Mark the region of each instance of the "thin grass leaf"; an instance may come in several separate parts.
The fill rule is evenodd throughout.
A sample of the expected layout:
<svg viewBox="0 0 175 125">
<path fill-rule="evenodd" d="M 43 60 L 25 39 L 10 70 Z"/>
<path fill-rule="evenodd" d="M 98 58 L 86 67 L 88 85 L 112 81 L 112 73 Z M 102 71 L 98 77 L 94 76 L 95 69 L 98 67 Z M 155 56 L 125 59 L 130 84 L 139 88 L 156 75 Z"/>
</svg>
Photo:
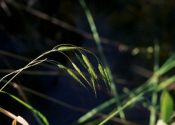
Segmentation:
<svg viewBox="0 0 175 125">
<path fill-rule="evenodd" d="M 175 82 L 175 75 L 172 76 L 165 80 L 160 83 L 156 89 L 158 91 L 165 89 L 173 83 Z"/>
<path fill-rule="evenodd" d="M 160 101 L 161 105 L 161 112 L 160 117 L 164 122 L 168 123 L 170 120 L 173 113 L 173 109 L 174 105 L 173 98 L 172 97 L 167 90 L 165 90 L 162 92 L 161 99 L 161 103 Z"/>
<path fill-rule="evenodd" d="M 84 10 L 89 24 L 92 32 L 92 34 L 97 45 L 100 46 L 101 46 L 100 38 L 98 33 L 97 30 L 94 20 L 90 11 L 86 5 L 85 1 L 83 0 L 79 0 L 81 5 L 82 6 Z"/>
<path fill-rule="evenodd" d="M 157 75 L 161 76 L 162 75 L 169 71 L 170 70 L 175 67 L 175 60 L 170 61 L 166 62 L 166 65 L 164 64 L 161 66 L 159 71 L 157 71 Z"/>
<path fill-rule="evenodd" d="M 162 66 L 164 66 L 168 64 L 174 60 L 175 58 L 175 53 L 173 53 L 166 61 Z"/>
<path fill-rule="evenodd" d="M 113 98 L 111 99 L 106 101 L 95 108 L 94 108 L 87 113 L 80 117 L 77 122 L 80 124 L 82 124 L 87 121 L 94 116 L 104 110 L 108 108 L 106 107 L 108 107 L 115 103 L 115 98 Z"/>
<path fill-rule="evenodd" d="M 142 100 L 142 97 L 144 93 L 141 93 L 136 96 L 127 101 L 126 103 L 121 106 L 119 107 L 121 108 L 118 108 L 108 115 L 107 118 L 106 118 L 101 122 L 97 125 L 104 125 L 106 123 L 112 118 L 116 115 L 121 112 L 128 107 L 139 101 L 141 98 Z"/>
<path fill-rule="evenodd" d="M 96 27 L 95 22 L 91 13 L 89 9 L 86 4 L 85 0 L 79 0 L 82 7 L 84 11 L 88 21 L 90 28 L 92 32 L 93 37 L 97 46 L 98 51 L 105 66 L 109 67 L 107 60 L 103 52 L 103 46 L 102 48 L 100 37 Z M 118 99 L 118 93 L 115 86 L 112 74 L 110 68 L 109 70 L 110 80 L 109 79 L 110 83 L 110 86 L 113 96 L 115 96 L 116 102 L 118 104 L 121 102 Z M 122 112 L 121 111 L 120 116 L 123 119 L 125 119 L 124 113 Z"/>
<path fill-rule="evenodd" d="M 4 91 L 0 91 L 0 93 L 6 94 L 7 95 L 22 105 L 27 108 L 38 116 L 42 121 L 44 125 L 49 125 L 49 123 L 46 117 L 40 112 L 28 104 L 23 101 L 17 97 L 11 94 Z"/>
<path fill-rule="evenodd" d="M 155 125 L 156 121 L 156 118 L 157 108 L 156 108 L 158 97 L 156 90 L 155 92 L 153 92 L 151 99 L 150 114 L 150 118 L 149 125 Z M 159 41 L 155 41 L 154 48 L 154 69 L 153 69 L 155 74 L 156 70 L 157 72 L 159 68 L 159 62 L 160 48 L 158 42 Z M 159 79 L 159 76 L 155 76 L 153 80 L 152 85 L 156 87 L 158 83 Z"/>
</svg>

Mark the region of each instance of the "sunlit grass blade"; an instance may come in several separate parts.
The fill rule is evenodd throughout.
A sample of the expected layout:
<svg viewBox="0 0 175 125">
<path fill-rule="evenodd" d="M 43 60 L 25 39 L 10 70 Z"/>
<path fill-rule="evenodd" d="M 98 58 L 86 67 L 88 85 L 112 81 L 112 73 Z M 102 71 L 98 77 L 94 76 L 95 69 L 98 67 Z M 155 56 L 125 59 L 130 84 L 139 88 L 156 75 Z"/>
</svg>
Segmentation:
<svg viewBox="0 0 175 125">
<path fill-rule="evenodd" d="M 160 111 L 160 116 L 161 120 L 162 120 L 166 123 L 170 122 L 170 120 L 174 110 L 173 107 L 174 109 L 174 104 L 172 96 L 171 96 L 167 90 L 165 90 L 162 92 L 161 99 L 161 103 L 160 101 L 161 107 L 160 105 L 161 110 Z"/>
<path fill-rule="evenodd" d="M 159 84 L 158 87 L 155 87 L 151 86 L 144 90 L 139 93 L 133 97 L 128 99 L 127 100 L 122 106 L 121 104 L 121 108 L 117 109 L 113 112 L 98 125 L 103 125 L 107 122 L 112 118 L 122 111 L 124 110 L 131 105 L 135 104 L 137 102 L 141 100 L 139 99 L 142 99 L 146 93 L 151 92 L 157 91 L 158 92 L 165 89 L 174 82 L 175 82 L 175 76 L 173 76 L 171 77 L 167 79 L 166 79 Z"/>
<path fill-rule="evenodd" d="M 142 99 L 142 97 L 144 93 L 145 92 L 141 93 L 137 95 L 129 100 L 124 104 L 119 107 L 121 108 L 118 108 L 108 115 L 108 117 L 103 120 L 103 121 L 98 124 L 99 125 L 104 125 L 106 123 L 116 115 L 118 114 L 128 107 L 137 102 L 141 99 Z"/>
<path fill-rule="evenodd" d="M 156 121 L 157 106 L 157 102 L 158 98 L 157 92 L 156 91 L 152 93 L 151 101 L 150 110 L 150 121 L 149 125 L 155 125 Z M 154 69 L 153 69 L 155 74 L 156 70 L 157 72 L 159 68 L 159 62 L 160 48 L 158 42 L 159 41 L 155 41 L 154 48 Z M 152 83 L 153 86 L 157 87 L 159 80 L 159 76 L 155 76 L 154 79 L 154 81 Z"/>
<path fill-rule="evenodd" d="M 0 91 L 0 93 L 6 94 L 7 95 L 22 105 L 37 115 L 42 121 L 44 125 L 49 125 L 49 123 L 46 117 L 40 112 L 28 104 L 17 97 L 11 94 L 4 91 Z"/>
<path fill-rule="evenodd" d="M 97 31 L 97 29 L 92 15 L 86 4 L 87 3 L 83 0 L 79 0 L 82 7 L 84 11 L 88 21 L 90 28 L 91 29 L 94 40 L 97 46 L 98 51 L 101 57 L 102 61 L 106 67 L 109 67 L 108 63 L 105 56 L 103 52 L 103 46 L 102 48 L 100 37 Z M 118 95 L 117 91 L 113 78 L 110 68 L 109 71 L 110 79 L 111 83 L 109 83 L 111 86 L 111 90 L 114 97 L 115 95 L 116 103 L 117 104 L 119 104 Z M 123 119 L 125 119 L 123 111 L 122 113 L 121 111 L 120 116 Z"/>
<path fill-rule="evenodd" d="M 169 77 L 161 82 L 160 83 L 158 86 L 159 87 L 153 87 L 152 85 L 155 81 L 155 76 L 157 77 L 161 77 L 161 75 L 162 75 L 173 68 L 174 68 L 175 65 L 174 65 L 172 61 L 174 61 L 175 60 L 170 61 L 168 61 L 170 62 L 166 64 L 168 65 L 164 65 L 164 64 L 159 68 L 156 69 L 152 77 L 151 76 L 149 80 L 147 80 L 147 82 L 136 89 L 132 92 L 129 92 L 130 94 L 132 93 L 132 97 L 131 97 L 128 99 L 124 101 L 121 101 L 126 103 L 122 103 L 123 105 L 118 106 L 122 108 L 116 109 L 115 113 L 114 113 L 111 115 L 106 119 L 100 123 L 101 125 L 105 123 L 113 117 L 122 111 L 129 106 L 136 103 L 137 102 L 142 98 L 143 98 L 144 94 L 148 92 L 160 91 L 166 88 L 174 82 L 175 82 L 175 76 Z M 115 100 L 112 100 L 109 106 L 108 104 L 106 107 L 102 107 L 102 109 L 97 111 L 95 107 L 94 109 L 90 111 L 79 119 L 78 121 L 81 123 L 88 120 L 88 119 L 92 117 L 97 113 L 109 107 L 110 105 L 115 103 Z M 160 75 L 156 76 L 156 75 L 160 73 Z M 168 64 L 171 64 L 169 67 Z M 128 103 L 126 102 L 130 102 L 130 104 Z M 137 96 L 139 95 L 140 97 Z M 135 98 L 134 100 L 132 99 Z M 141 93 L 141 97 L 140 95 Z M 136 98 L 137 97 L 139 98 Z"/>
<path fill-rule="evenodd" d="M 115 98 L 113 98 L 111 99 L 107 101 L 106 101 L 95 108 L 91 110 L 87 113 L 79 118 L 77 122 L 80 124 L 84 123 L 85 122 L 96 115 L 104 110 L 108 107 L 115 103 Z"/>
<path fill-rule="evenodd" d="M 175 75 L 174 75 L 170 77 L 169 78 L 164 80 L 165 81 L 160 82 L 157 88 L 155 89 L 158 91 L 165 89 L 173 83 L 175 82 Z"/>
<path fill-rule="evenodd" d="M 160 76 L 163 75 L 173 68 L 175 67 L 175 57 L 174 59 L 175 55 L 174 53 L 160 68 L 160 70 L 158 70 L 156 74 Z"/>
</svg>

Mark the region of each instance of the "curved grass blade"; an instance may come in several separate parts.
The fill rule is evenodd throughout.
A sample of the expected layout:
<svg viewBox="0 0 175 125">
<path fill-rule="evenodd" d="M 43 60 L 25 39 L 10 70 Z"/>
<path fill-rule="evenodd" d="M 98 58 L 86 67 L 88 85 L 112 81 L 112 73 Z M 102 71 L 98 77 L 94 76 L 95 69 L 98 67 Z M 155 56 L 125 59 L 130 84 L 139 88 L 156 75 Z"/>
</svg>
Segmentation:
<svg viewBox="0 0 175 125">
<path fill-rule="evenodd" d="M 155 125 L 156 121 L 157 106 L 156 107 L 158 100 L 158 96 L 156 91 L 152 93 L 151 101 L 150 110 L 150 116 L 149 125 Z M 160 47 L 158 41 L 156 40 L 154 44 L 154 73 L 159 70 L 159 63 Z M 156 74 L 152 83 L 153 86 L 156 87 L 157 87 L 159 80 L 159 76 L 156 76 Z"/>
<path fill-rule="evenodd" d="M 91 118 L 99 113 L 104 110 L 108 107 L 115 103 L 115 98 L 113 98 L 101 104 L 97 107 L 93 109 L 79 118 L 77 122 L 80 124 L 84 123 L 85 122 Z"/>
<path fill-rule="evenodd" d="M 17 97 L 11 94 L 4 91 L 0 91 L 0 93 L 6 94 L 7 95 L 22 105 L 27 108 L 38 116 L 42 121 L 44 125 L 49 125 L 49 123 L 46 117 L 40 112 L 28 104 Z"/>
</svg>

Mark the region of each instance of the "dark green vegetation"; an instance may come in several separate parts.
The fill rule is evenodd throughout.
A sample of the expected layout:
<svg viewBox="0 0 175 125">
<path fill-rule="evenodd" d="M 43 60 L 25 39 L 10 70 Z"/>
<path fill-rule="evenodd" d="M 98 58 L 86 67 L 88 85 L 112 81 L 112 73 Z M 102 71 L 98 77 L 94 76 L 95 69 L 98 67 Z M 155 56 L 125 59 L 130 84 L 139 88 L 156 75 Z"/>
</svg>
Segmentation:
<svg viewBox="0 0 175 125">
<path fill-rule="evenodd" d="M 77 1 L 78 5 L 73 5 L 80 8 L 81 12 L 76 14 L 82 14 L 90 33 L 85 32 L 65 22 L 67 20 L 61 21 L 55 18 L 63 15 L 58 13 L 53 14 L 54 8 L 54 3 L 49 5 L 48 12 L 44 13 L 37 10 L 47 8 L 47 0 L 42 7 L 42 2 L 30 1 L 29 3 L 17 2 L 11 0 L 1 1 L 1 6 L 2 10 L 1 14 L 3 21 L 1 21 L 3 34 L 6 30 L 10 37 L 14 36 L 17 40 L 31 37 L 41 40 L 45 41 L 38 44 L 30 43 L 29 49 L 33 50 L 29 55 L 34 60 L 23 58 L 15 54 L 1 51 L 1 55 L 6 55 L 27 61 L 27 64 L 18 65 L 17 70 L 11 71 L 0 79 L 0 94 L 4 97 L 0 104 L 0 112 L 8 118 L 13 125 L 20 123 L 25 125 L 32 124 L 47 125 L 52 124 L 71 125 L 102 125 L 106 124 L 113 125 L 119 124 L 128 125 L 171 125 L 175 124 L 174 119 L 174 87 L 175 77 L 174 73 L 175 63 L 175 54 L 173 50 L 174 31 L 171 19 L 175 19 L 173 14 L 175 2 L 171 1 L 137 1 L 133 2 L 124 0 L 115 2 L 111 1 L 109 8 L 101 0 L 102 3 L 95 2 L 87 3 L 83 0 Z M 50 84 L 44 90 L 40 89 L 45 85 L 43 80 L 40 84 L 31 77 L 27 77 L 22 74 L 34 68 L 36 71 L 40 71 L 40 66 L 48 67 L 53 66 L 51 69 L 58 70 L 60 74 L 51 74 L 57 77 L 61 74 L 63 78 L 72 78 L 71 86 L 80 86 L 80 89 L 70 87 L 68 92 L 61 89 L 69 88 L 69 84 L 64 84 L 69 81 L 64 80 L 60 81 L 67 87 L 57 89 L 49 80 L 45 80 Z M 77 96 L 83 97 L 83 102 L 87 105 L 99 99 L 101 93 L 105 93 L 106 98 L 89 108 L 81 108 L 74 95 L 67 99 L 71 102 L 76 102 L 77 106 L 61 101 L 47 94 L 56 91 L 56 95 L 59 93 L 63 99 L 69 96 L 64 96 L 65 93 L 71 93 L 70 89 L 75 89 L 75 93 L 78 89 Z M 100 15 L 94 15 L 95 11 L 103 10 L 105 6 L 104 14 L 108 15 L 110 11 L 112 12 L 106 20 L 113 27 L 112 38 L 120 37 L 117 40 L 123 40 L 127 42 L 119 42 L 107 39 L 100 36 L 104 26 L 94 20 Z M 27 22 L 26 26 L 23 24 L 21 31 L 26 30 L 25 33 L 19 33 L 19 36 L 14 33 L 12 29 L 9 30 L 6 20 L 14 19 L 18 16 L 22 18 L 24 15 L 30 16 L 26 19 L 21 19 L 20 22 Z M 74 114 L 67 112 L 56 110 L 61 106 L 82 113 L 72 120 L 65 121 L 66 117 L 72 118 Z M 45 44 L 54 49 L 44 49 L 44 53 L 37 57 L 34 57 L 35 51 L 41 49 Z M 62 2 L 58 2 L 64 11 L 71 8 L 64 8 L 70 6 L 71 1 Z M 13 111 L 6 104 L 10 102 L 14 102 L 14 104 L 20 107 Z M 84 96 L 82 91 L 86 91 L 94 100 L 90 102 L 87 96 Z M 51 115 L 46 111 L 50 104 L 54 113 Z M 46 44 L 52 40 L 59 41 L 63 40 L 61 44 L 53 43 Z M 32 119 L 28 115 L 21 113 L 24 111 L 32 113 Z M 0 116 L 0 124 L 7 124 L 5 120 Z M 38 21 L 32 25 L 34 21 L 33 16 L 45 22 Z M 39 97 L 43 99 L 35 103 L 34 97 Z M 86 39 L 82 46 L 78 45 L 82 39 Z M 122 60 L 120 65 L 116 63 L 120 61 L 122 56 L 128 59 Z M 48 69 L 45 73 L 45 78 L 49 78 Z M 116 56 L 115 51 L 117 49 L 121 56 Z M 25 81 L 23 79 L 29 80 L 28 84 L 21 84 Z M 14 17 L 12 11 L 13 9 L 17 11 Z M 50 23 L 52 27 L 57 26 L 58 29 L 50 28 Z M 93 9 L 96 4 L 100 8 Z M 8 61 L 4 61 L 2 57 L 5 64 L 10 65 Z M 37 30 L 33 30 L 30 26 L 37 28 Z M 62 117 L 59 117 L 60 114 L 66 114 Z M 70 31 L 64 35 L 65 30 Z M 82 19 L 77 16 L 77 21 Z M 115 4 L 118 8 L 115 12 Z M 6 48 L 5 43 L 1 46 Z M 36 31 L 33 34 L 29 31 Z M 40 75 L 44 72 L 37 72 Z M 24 43 L 24 47 L 29 48 Z M 40 107 L 44 106 L 44 110 Z M 14 115 L 19 113 L 19 116 Z M 80 28 L 82 22 L 80 21 Z M 17 30 L 19 28 L 13 27 Z M 67 40 L 65 44 L 64 40 Z M 21 41 L 20 45 L 23 45 Z M 73 81 L 78 84 L 74 84 Z M 60 122 L 62 119 L 64 122 Z M 46 100 L 46 102 L 41 101 Z"/>
</svg>

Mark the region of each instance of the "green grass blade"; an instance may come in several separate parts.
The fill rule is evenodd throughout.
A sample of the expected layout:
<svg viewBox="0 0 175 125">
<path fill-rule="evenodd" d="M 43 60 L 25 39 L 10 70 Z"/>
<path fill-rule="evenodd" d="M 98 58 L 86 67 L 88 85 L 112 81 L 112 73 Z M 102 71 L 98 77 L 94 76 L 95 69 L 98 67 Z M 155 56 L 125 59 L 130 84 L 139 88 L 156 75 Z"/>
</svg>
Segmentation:
<svg viewBox="0 0 175 125">
<path fill-rule="evenodd" d="M 162 120 L 167 123 L 169 122 L 173 113 L 174 104 L 172 96 L 171 96 L 167 90 L 165 90 L 162 92 L 161 99 L 161 103 L 160 101 L 161 105 L 161 109 L 160 116 L 161 120 Z"/>
<path fill-rule="evenodd" d="M 17 97 L 11 94 L 4 91 L 0 91 L 0 93 L 6 94 L 7 95 L 22 105 L 37 115 L 42 121 L 44 125 L 49 125 L 49 123 L 46 117 L 40 112 L 34 108 L 30 105 L 26 103 Z"/>
<path fill-rule="evenodd" d="M 157 102 L 158 98 L 157 92 L 156 91 L 152 93 L 151 101 L 150 110 L 150 121 L 149 125 L 155 125 L 156 121 L 157 106 Z M 159 62 L 160 48 L 158 42 L 156 41 L 154 45 L 154 74 L 157 70 L 158 72 L 159 66 Z M 155 88 L 158 84 L 159 76 L 155 76 L 154 78 L 155 78 L 153 82 L 152 83 Z"/>
<path fill-rule="evenodd" d="M 124 105 L 120 106 L 120 108 L 118 108 L 113 112 L 111 114 L 110 113 L 108 117 L 103 120 L 103 121 L 98 124 L 99 125 L 103 125 L 111 119 L 116 115 L 121 112 L 128 107 L 133 104 L 137 102 L 141 99 L 142 99 L 142 97 L 144 93 L 140 93 L 140 94 L 134 97 L 127 101 Z"/>
<path fill-rule="evenodd" d="M 91 118 L 99 113 L 108 107 L 115 103 L 115 98 L 113 98 L 101 104 L 87 113 L 79 118 L 78 121 L 79 124 L 81 124 L 85 122 Z"/>
<path fill-rule="evenodd" d="M 112 74 L 107 61 L 105 56 L 103 52 L 103 46 L 102 48 L 100 37 L 97 31 L 97 29 L 92 15 L 86 4 L 87 3 L 83 0 L 79 0 L 82 7 L 84 11 L 88 21 L 90 28 L 92 32 L 93 37 L 97 46 L 98 51 L 101 57 L 102 61 L 103 62 L 105 66 L 109 68 L 109 72 L 110 78 L 111 83 L 110 84 L 112 89 L 111 89 L 113 96 L 115 96 L 116 101 L 116 105 L 118 103 L 119 105 L 118 95 L 115 84 L 113 78 Z M 121 111 L 120 116 L 123 119 L 125 119 L 124 113 L 122 112 Z"/>
<path fill-rule="evenodd" d="M 97 31 L 95 23 L 90 11 L 89 10 L 86 5 L 85 1 L 83 0 L 79 0 L 81 5 L 82 6 L 84 10 L 88 21 L 92 32 L 94 34 L 92 34 L 97 44 L 100 44 L 100 38 Z"/>
<path fill-rule="evenodd" d="M 172 84 L 175 80 L 175 75 L 172 76 L 165 80 L 161 82 L 160 83 L 156 89 L 158 90 L 156 91 L 159 91 L 165 89 Z"/>
</svg>

